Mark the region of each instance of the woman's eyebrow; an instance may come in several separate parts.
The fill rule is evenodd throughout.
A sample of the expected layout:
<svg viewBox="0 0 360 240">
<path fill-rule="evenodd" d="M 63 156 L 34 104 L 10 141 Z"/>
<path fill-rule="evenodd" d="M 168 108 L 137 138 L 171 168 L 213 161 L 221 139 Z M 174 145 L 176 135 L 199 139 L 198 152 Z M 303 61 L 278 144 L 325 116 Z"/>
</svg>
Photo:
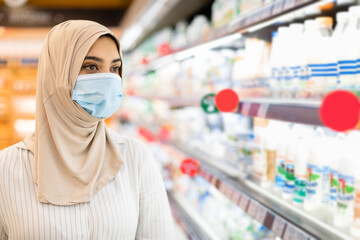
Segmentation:
<svg viewBox="0 0 360 240">
<path fill-rule="evenodd" d="M 121 61 L 121 58 L 119 58 L 114 60 L 113 59 L 112 63 L 119 62 L 117 61 Z"/>
<path fill-rule="evenodd" d="M 94 60 L 102 63 L 103 61 L 103 59 L 93 56 L 86 56 L 84 60 L 90 59 L 88 60 Z"/>
</svg>

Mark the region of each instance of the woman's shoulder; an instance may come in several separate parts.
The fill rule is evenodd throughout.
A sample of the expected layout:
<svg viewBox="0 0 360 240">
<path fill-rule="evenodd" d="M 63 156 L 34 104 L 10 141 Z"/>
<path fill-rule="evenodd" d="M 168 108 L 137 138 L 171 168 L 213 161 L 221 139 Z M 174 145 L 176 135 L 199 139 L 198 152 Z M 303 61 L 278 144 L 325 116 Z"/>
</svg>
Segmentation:
<svg viewBox="0 0 360 240">
<path fill-rule="evenodd" d="M 23 159 L 22 155 L 21 157 L 22 152 L 27 151 L 25 152 L 30 151 L 23 141 L 21 141 L 0 151 L 0 171 L 4 170 L 6 165 L 7 166 L 8 166 L 10 162 L 14 164 L 16 164 L 13 162 L 19 162 L 16 160 Z"/>
</svg>

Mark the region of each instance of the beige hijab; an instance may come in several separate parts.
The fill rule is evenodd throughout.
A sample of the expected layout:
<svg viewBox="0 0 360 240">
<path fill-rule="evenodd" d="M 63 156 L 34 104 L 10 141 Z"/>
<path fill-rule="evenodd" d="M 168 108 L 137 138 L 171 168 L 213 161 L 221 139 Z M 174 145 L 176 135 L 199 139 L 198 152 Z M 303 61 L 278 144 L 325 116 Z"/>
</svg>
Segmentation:
<svg viewBox="0 0 360 240">
<path fill-rule="evenodd" d="M 47 36 L 39 58 L 37 81 L 36 106 L 36 129 L 34 134 L 23 141 L 34 154 L 35 159 L 34 166 L 34 181 L 37 185 L 37 197 L 40 202 L 61 205 L 68 205 L 90 201 L 92 195 L 114 178 L 123 163 L 119 148 L 105 124 L 103 120 L 93 117 L 72 101 L 72 91 L 81 68 L 82 62 L 93 44 L 101 35 L 110 34 L 115 38 L 120 53 L 120 43 L 114 34 L 107 28 L 95 22 L 80 20 L 73 20 L 64 22 L 54 27 Z"/>
</svg>

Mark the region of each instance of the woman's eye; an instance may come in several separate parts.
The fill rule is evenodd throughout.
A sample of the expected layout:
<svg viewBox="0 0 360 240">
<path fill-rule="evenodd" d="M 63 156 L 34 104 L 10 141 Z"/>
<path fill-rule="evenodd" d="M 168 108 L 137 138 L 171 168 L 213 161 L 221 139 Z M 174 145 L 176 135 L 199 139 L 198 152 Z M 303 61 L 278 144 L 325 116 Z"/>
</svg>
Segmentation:
<svg viewBox="0 0 360 240">
<path fill-rule="evenodd" d="M 120 67 L 113 67 L 112 70 L 112 72 L 114 72 L 118 74 L 120 73 Z"/>
<path fill-rule="evenodd" d="M 84 66 L 85 69 L 90 71 L 94 71 L 97 70 L 97 66 L 93 65 L 88 65 Z"/>
</svg>

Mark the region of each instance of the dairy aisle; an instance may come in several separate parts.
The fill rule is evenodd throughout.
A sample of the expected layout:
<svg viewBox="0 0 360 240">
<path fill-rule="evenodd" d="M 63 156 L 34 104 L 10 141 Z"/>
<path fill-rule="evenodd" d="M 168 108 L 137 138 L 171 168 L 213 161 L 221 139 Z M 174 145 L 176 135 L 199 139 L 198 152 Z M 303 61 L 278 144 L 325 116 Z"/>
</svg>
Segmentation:
<svg viewBox="0 0 360 240">
<path fill-rule="evenodd" d="M 268 239 L 360 239 L 360 151 L 357 145 L 360 141 L 360 123 L 346 130 L 331 128 L 325 123 L 320 109 L 324 99 L 335 91 L 345 90 L 360 98 L 360 2 L 353 0 L 200 0 L 150 0 L 144 1 L 126 1 L 126 11 L 118 26 L 104 21 L 120 38 L 124 60 L 123 95 L 120 107 L 114 115 L 105 120 L 108 126 L 121 134 L 137 138 L 146 143 L 154 156 L 161 171 L 176 228 L 176 239 L 229 239 L 233 240 Z M 0 28 L 0 150 L 21 140 L 35 130 L 35 103 L 37 58 L 45 36 L 51 27 L 45 25 L 40 28 Z M 226 89 L 231 89 L 239 99 L 234 107 L 226 111 L 216 104 L 217 94 Z M 89 1 L 94 9 L 98 8 L 96 1 Z"/>
</svg>

